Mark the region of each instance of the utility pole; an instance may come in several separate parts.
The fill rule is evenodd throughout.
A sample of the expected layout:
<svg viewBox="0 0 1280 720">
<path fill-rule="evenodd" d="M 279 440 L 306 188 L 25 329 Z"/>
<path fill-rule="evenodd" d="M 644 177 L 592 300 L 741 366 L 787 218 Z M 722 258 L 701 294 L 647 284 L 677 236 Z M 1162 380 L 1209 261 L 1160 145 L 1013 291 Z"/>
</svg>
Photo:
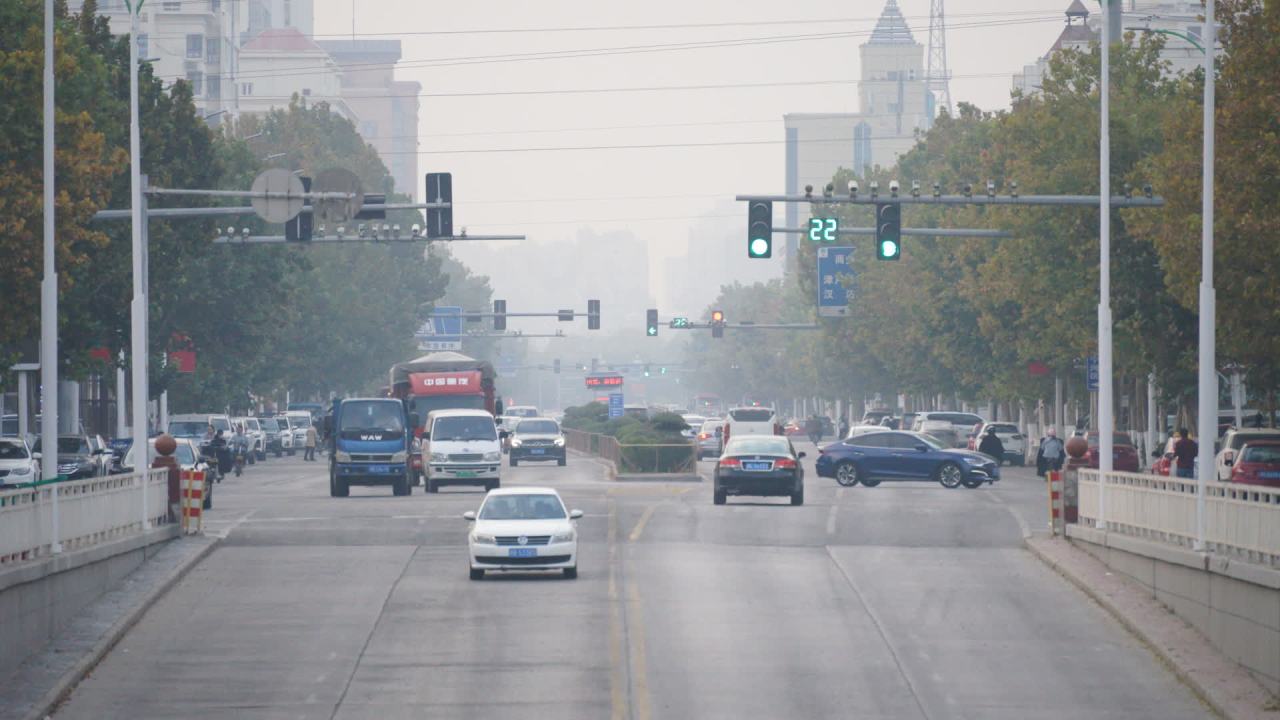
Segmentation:
<svg viewBox="0 0 1280 720">
<path fill-rule="evenodd" d="M 1113 411 L 1113 397 L 1112 324 L 1110 286 L 1110 216 L 1111 208 L 1110 185 L 1109 104 L 1109 50 L 1111 43 L 1111 13 L 1109 9 L 1102 14 L 1101 46 L 1100 175 L 1100 299 L 1098 307 L 1098 360 L 1099 366 L 1098 391 L 1099 469 L 1097 527 L 1105 529 L 1106 475 L 1113 471 L 1114 420 Z M 1107 5 L 1114 4 L 1119 0 L 1103 0 Z"/>
<path fill-rule="evenodd" d="M 150 467 L 148 407 L 148 337 L 147 276 L 145 209 L 142 190 L 138 75 L 139 71 L 138 43 L 140 0 L 134 0 L 137 5 L 126 4 L 130 12 L 131 25 L 130 44 L 130 160 L 133 296 L 131 310 L 131 346 L 133 411 L 132 430 L 135 464 L 135 470 L 143 472 Z M 141 480 L 142 524 L 144 529 L 149 528 L 147 497 L 147 481 L 144 473 Z"/>
<path fill-rule="evenodd" d="M 44 0 L 43 130 L 43 277 L 41 287 L 41 406 L 42 420 L 41 437 L 42 453 L 41 466 L 43 479 L 52 480 L 58 476 L 58 344 L 57 340 L 58 318 L 58 285 L 55 262 L 55 89 L 54 63 L 55 41 L 53 0 Z M 58 501 L 59 489 L 55 486 L 52 490 L 51 524 L 52 534 L 50 548 L 52 553 L 61 553 Z"/>
<path fill-rule="evenodd" d="M 1213 230 L 1214 214 L 1215 120 L 1215 61 L 1216 45 L 1215 0 L 1205 1 L 1205 60 L 1203 138 L 1202 251 L 1202 279 L 1199 291 L 1198 418 L 1197 522 L 1196 550 L 1205 550 L 1205 493 L 1212 474 L 1216 473 L 1213 448 L 1217 433 L 1218 392 L 1215 351 L 1216 327 L 1216 295 L 1213 278 L 1214 264 Z"/>
</svg>

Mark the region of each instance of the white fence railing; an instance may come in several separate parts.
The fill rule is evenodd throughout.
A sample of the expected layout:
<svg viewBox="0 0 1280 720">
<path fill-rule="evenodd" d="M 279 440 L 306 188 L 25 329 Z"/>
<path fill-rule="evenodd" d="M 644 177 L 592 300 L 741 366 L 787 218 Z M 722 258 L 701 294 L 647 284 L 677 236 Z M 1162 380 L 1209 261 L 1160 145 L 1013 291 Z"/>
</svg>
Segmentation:
<svg viewBox="0 0 1280 720">
<path fill-rule="evenodd" d="M 1197 482 L 1191 480 L 1139 473 L 1115 472 L 1107 474 L 1101 489 L 1106 498 L 1099 497 L 1100 470 L 1081 469 L 1079 473 L 1079 514 L 1081 523 L 1099 526 L 1111 532 L 1192 547 L 1197 542 Z M 1211 483 L 1206 486 L 1204 528 L 1205 550 L 1270 565 L 1280 565 L 1280 489 L 1231 483 Z M 1100 499 L 1105 516 L 1099 518 Z"/>
<path fill-rule="evenodd" d="M 151 469 L 144 472 L 46 484 L 30 487 L 0 491 L 0 567 L 50 555 L 60 543 L 61 551 L 80 549 L 142 531 L 145 522 L 154 525 L 164 522 L 167 516 L 167 469 Z M 144 482 L 146 486 L 146 508 L 144 517 L 143 500 Z"/>
</svg>

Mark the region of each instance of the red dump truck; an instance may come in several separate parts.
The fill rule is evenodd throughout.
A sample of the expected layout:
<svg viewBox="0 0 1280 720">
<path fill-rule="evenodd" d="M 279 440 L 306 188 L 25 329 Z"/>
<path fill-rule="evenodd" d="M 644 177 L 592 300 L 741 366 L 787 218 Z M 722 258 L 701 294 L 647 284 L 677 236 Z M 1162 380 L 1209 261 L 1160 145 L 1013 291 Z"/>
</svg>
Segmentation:
<svg viewBox="0 0 1280 720">
<path fill-rule="evenodd" d="M 469 409 L 484 409 L 496 416 L 502 413 L 501 403 L 497 398 L 495 387 L 496 371 L 490 362 L 473 358 L 456 352 L 443 351 L 428 354 L 412 360 L 395 364 L 390 371 L 389 395 L 405 401 L 409 412 L 417 415 L 420 423 L 425 422 L 428 413 L 433 410 L 462 408 Z M 420 435 L 421 426 L 416 429 Z"/>
</svg>

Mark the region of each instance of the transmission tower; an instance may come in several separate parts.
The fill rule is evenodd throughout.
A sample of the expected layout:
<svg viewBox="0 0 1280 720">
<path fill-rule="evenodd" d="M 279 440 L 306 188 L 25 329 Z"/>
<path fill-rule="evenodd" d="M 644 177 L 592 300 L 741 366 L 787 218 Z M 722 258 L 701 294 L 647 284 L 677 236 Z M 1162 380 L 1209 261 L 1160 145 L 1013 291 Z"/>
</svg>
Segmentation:
<svg viewBox="0 0 1280 720">
<path fill-rule="evenodd" d="M 931 0 L 929 35 L 928 62 L 926 77 L 928 90 L 933 94 L 935 101 L 935 112 L 945 108 L 948 114 L 953 114 L 949 85 L 950 74 L 947 67 L 946 38 L 946 29 L 944 9 L 944 0 Z"/>
</svg>

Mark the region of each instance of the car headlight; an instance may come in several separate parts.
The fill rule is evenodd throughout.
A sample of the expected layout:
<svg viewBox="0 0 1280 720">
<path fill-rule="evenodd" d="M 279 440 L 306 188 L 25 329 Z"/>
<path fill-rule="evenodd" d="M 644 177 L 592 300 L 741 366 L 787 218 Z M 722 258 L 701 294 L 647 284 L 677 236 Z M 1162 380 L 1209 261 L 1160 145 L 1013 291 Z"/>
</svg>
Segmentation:
<svg viewBox="0 0 1280 720">
<path fill-rule="evenodd" d="M 978 466 L 986 464 L 988 460 L 981 458 L 966 456 L 965 455 L 964 459 L 968 464 Z"/>
<path fill-rule="evenodd" d="M 491 545 L 495 543 L 494 535 L 474 533 L 470 536 L 472 541 L 477 544 L 482 544 Z"/>
<path fill-rule="evenodd" d="M 12 475 L 20 475 L 24 476 L 32 473 L 32 469 L 29 465 L 25 467 L 17 467 L 11 470 L 10 473 Z"/>
<path fill-rule="evenodd" d="M 552 536 L 551 541 L 556 543 L 563 542 L 569 542 L 574 541 L 576 537 L 576 532 L 571 529 L 565 532 L 556 534 Z"/>
<path fill-rule="evenodd" d="M 351 462 L 351 457 L 350 453 L 343 451 L 339 450 L 334 453 L 334 458 L 336 462 L 345 463 Z"/>
<path fill-rule="evenodd" d="M 499 462 L 501 459 L 501 451 L 492 451 L 484 454 L 483 459 L 486 462 Z"/>
<path fill-rule="evenodd" d="M 432 452 L 430 455 L 430 461 L 434 463 L 442 463 L 447 462 L 448 459 L 446 454 L 442 453 Z"/>
<path fill-rule="evenodd" d="M 391 460 L 392 463 L 402 463 L 407 461 L 408 455 L 407 451 L 398 451 L 392 455 Z"/>
<path fill-rule="evenodd" d="M 559 437 L 554 440 L 555 446 L 560 447 L 565 446 L 565 440 L 563 437 Z"/>
<path fill-rule="evenodd" d="M 510 442 L 510 446 L 514 448 L 521 447 L 522 441 L 518 438 L 512 438 Z"/>
</svg>

